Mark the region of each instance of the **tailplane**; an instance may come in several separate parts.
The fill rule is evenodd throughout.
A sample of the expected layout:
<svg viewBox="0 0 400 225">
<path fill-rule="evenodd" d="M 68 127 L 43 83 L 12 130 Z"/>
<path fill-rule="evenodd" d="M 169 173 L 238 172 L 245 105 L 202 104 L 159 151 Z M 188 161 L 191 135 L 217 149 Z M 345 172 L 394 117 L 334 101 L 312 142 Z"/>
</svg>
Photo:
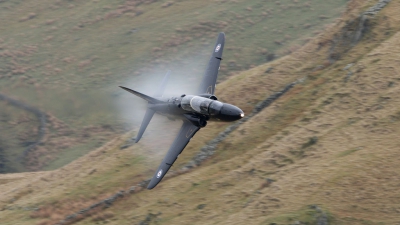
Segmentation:
<svg viewBox="0 0 400 225">
<path fill-rule="evenodd" d="M 149 96 L 133 90 L 126 87 L 120 86 L 119 87 L 141 98 L 149 102 L 150 103 L 154 104 L 159 103 L 165 103 L 162 101 Z"/>
<path fill-rule="evenodd" d="M 165 102 L 149 96 L 133 90 L 122 86 L 118 86 L 121 88 L 145 100 L 148 102 L 148 106 L 140 128 L 136 138 L 135 139 L 135 143 L 139 142 L 139 141 L 143 135 L 147 127 L 155 112 L 154 110 L 149 107 L 153 104 L 161 103 L 165 103 Z M 170 71 L 168 71 L 164 77 L 164 78 L 162 82 L 155 95 L 157 97 L 161 97 L 163 92 L 164 92 L 170 73 Z"/>
</svg>

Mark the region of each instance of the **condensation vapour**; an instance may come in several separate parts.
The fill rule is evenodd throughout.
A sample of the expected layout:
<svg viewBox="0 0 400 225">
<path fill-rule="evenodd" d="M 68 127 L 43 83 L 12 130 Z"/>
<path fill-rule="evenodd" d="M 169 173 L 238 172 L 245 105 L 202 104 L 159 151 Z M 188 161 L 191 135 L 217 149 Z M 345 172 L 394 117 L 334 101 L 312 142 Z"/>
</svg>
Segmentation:
<svg viewBox="0 0 400 225">
<path fill-rule="evenodd" d="M 183 94 L 194 94 L 197 90 L 206 69 L 209 56 L 201 56 L 189 58 L 167 65 L 159 66 L 155 66 L 147 72 L 137 76 L 133 75 L 122 83 L 117 85 L 124 86 L 153 97 L 160 86 L 163 79 L 169 69 L 171 72 L 167 84 L 166 89 L 163 94 L 164 97 L 173 96 L 179 96 Z M 146 148 L 148 156 L 158 159 L 163 157 L 177 134 L 182 123 L 182 120 L 170 121 L 167 117 L 155 114 L 139 143 Z M 121 89 L 118 93 L 117 103 L 117 107 L 121 117 L 128 130 L 138 131 L 147 108 L 147 102 L 136 96 Z"/>
</svg>

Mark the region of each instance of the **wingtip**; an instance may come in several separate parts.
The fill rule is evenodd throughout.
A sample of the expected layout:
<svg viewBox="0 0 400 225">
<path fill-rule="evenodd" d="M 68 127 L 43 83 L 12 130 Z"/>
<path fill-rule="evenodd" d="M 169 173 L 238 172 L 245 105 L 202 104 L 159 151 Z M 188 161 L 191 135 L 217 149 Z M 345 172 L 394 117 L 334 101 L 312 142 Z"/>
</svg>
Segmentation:
<svg viewBox="0 0 400 225">
<path fill-rule="evenodd" d="M 138 143 L 141 139 L 143 135 L 144 131 L 142 132 L 141 133 L 139 129 L 139 132 L 135 138 L 135 143 Z M 146 126 L 147 128 L 147 125 Z"/>
<path fill-rule="evenodd" d="M 157 182 L 153 182 L 155 181 L 151 180 L 148 185 L 147 188 L 149 190 L 150 190 L 154 188 L 158 185 L 159 181 Z"/>
<path fill-rule="evenodd" d="M 157 177 L 157 174 L 155 174 L 150 181 L 147 186 L 147 189 L 151 190 L 152 189 L 156 187 L 161 181 L 165 175 L 167 173 L 165 172 L 161 177 Z M 161 170 L 159 168 L 158 172 L 155 173 L 157 173 Z"/>
<path fill-rule="evenodd" d="M 153 179 L 151 179 L 147 186 L 147 189 L 150 190 L 154 188 L 157 184 L 155 186 L 154 183 L 153 181 L 152 183 Z"/>
</svg>

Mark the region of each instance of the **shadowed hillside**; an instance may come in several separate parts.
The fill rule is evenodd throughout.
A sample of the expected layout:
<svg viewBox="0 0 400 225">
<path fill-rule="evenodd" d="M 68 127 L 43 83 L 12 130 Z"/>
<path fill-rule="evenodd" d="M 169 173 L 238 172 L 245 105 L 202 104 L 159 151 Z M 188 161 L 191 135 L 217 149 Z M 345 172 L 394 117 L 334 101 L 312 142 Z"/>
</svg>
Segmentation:
<svg viewBox="0 0 400 225">
<path fill-rule="evenodd" d="M 233 130 L 217 145 L 215 153 L 198 166 L 187 167 L 188 162 L 219 133 L 225 130 L 229 125 L 211 123 L 197 134 L 179 158 L 169 174 L 156 188 L 150 191 L 143 189 L 147 180 L 153 173 L 164 153 L 156 150 L 153 146 L 168 144 L 165 138 L 158 142 L 150 134 L 139 143 L 120 150 L 135 131 L 116 138 L 99 148 L 55 171 L 1 175 L 0 215 L 4 224 L 124 224 L 395 224 L 400 222 L 399 193 L 399 173 L 398 142 L 400 110 L 398 102 L 400 91 L 399 81 L 400 23 L 400 2 L 351 0 L 347 5 L 346 10 L 338 21 L 294 53 L 271 62 L 232 76 L 219 84 L 216 93 L 223 101 L 231 102 L 243 109 L 247 115 L 257 108 L 257 103 L 284 89 L 289 83 L 297 82 L 294 86 L 269 106 L 263 109 Z"/>
</svg>

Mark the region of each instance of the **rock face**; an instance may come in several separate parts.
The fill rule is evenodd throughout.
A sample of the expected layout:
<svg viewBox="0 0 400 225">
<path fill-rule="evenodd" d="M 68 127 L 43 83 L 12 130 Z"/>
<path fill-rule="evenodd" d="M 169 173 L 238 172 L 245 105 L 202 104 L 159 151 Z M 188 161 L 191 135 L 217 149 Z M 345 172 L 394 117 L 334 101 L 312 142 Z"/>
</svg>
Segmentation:
<svg viewBox="0 0 400 225">
<path fill-rule="evenodd" d="M 358 26 L 355 32 L 354 38 L 352 44 L 355 45 L 360 41 L 363 35 L 368 29 L 368 24 L 369 16 L 373 16 L 375 15 L 385 7 L 391 0 L 379 0 L 379 2 L 373 6 L 368 9 L 368 10 L 364 12 L 360 15 L 359 20 Z"/>
<path fill-rule="evenodd" d="M 363 35 L 368 29 L 368 24 L 369 16 L 373 16 L 375 15 L 385 7 L 391 0 L 379 0 L 379 2 L 360 15 L 359 20 L 358 26 L 355 32 L 354 38 L 352 44 L 355 45 L 360 41 Z"/>
<path fill-rule="evenodd" d="M 379 2 L 373 6 L 368 9 L 368 10 L 363 13 L 363 15 L 374 15 L 376 14 L 384 8 L 387 4 L 391 2 L 391 0 L 379 0 Z"/>
<path fill-rule="evenodd" d="M 319 225 L 329 225 L 328 218 L 327 214 L 319 207 L 317 206 L 311 206 L 311 208 L 315 209 L 316 213 L 317 211 L 316 220 L 316 224 Z"/>
<path fill-rule="evenodd" d="M 330 51 L 329 57 L 329 61 L 332 63 L 339 59 L 344 54 L 356 45 L 357 45 L 364 35 L 371 28 L 369 23 L 370 17 L 375 15 L 391 2 L 391 0 L 379 0 L 379 2 L 370 8 L 365 12 L 361 13 L 359 17 L 353 20 L 348 22 L 343 28 L 341 32 L 336 35 L 333 41 Z"/>
</svg>

